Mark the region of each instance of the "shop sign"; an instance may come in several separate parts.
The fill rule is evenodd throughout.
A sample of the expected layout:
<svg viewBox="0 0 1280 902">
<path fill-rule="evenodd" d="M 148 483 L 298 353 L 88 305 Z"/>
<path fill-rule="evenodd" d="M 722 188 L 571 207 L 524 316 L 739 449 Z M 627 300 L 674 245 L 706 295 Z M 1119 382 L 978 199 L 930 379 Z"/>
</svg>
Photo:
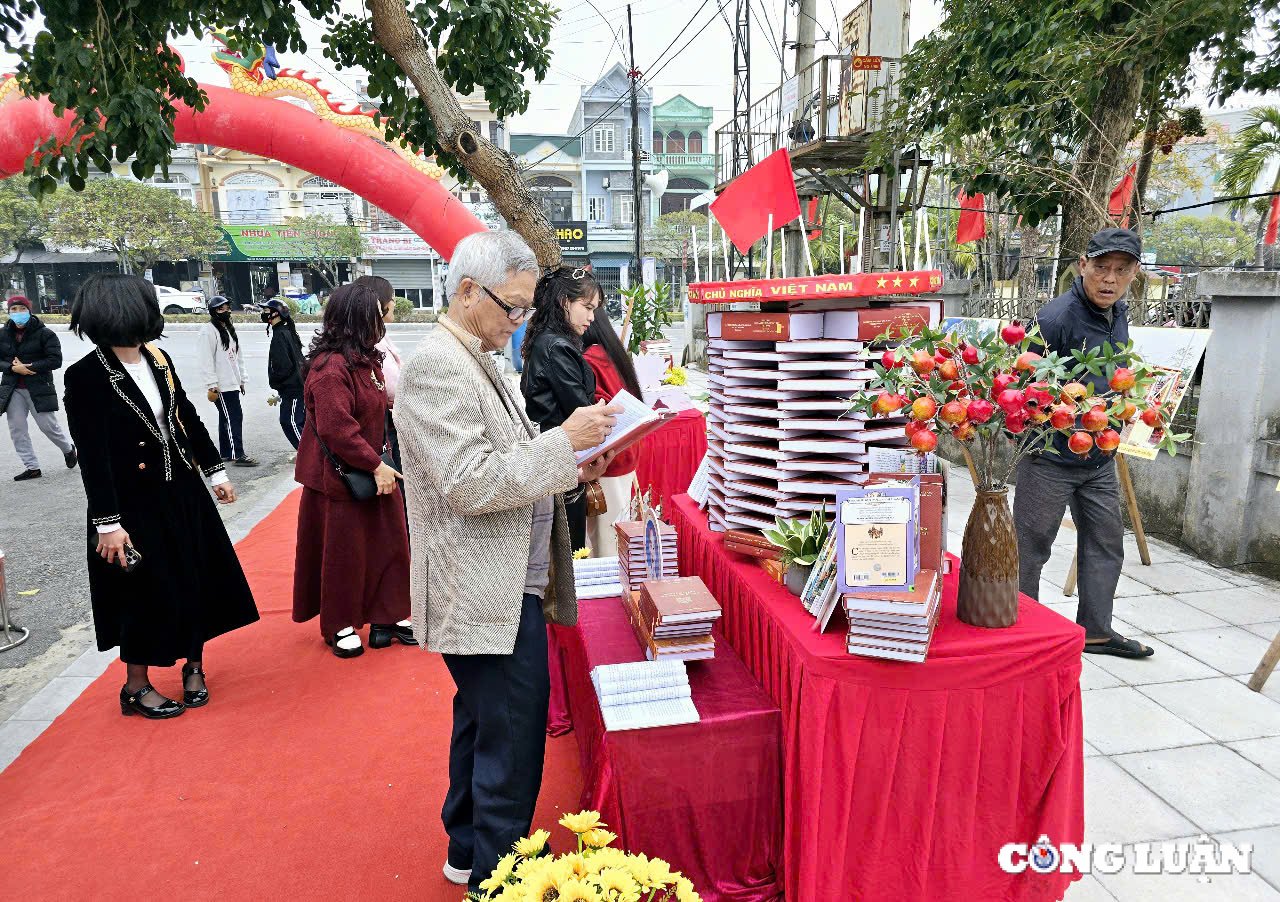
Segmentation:
<svg viewBox="0 0 1280 902">
<path fill-rule="evenodd" d="M 366 248 L 366 258 L 430 258 L 436 255 L 430 245 L 414 232 L 369 232 L 362 234 Z"/>
<path fill-rule="evenodd" d="M 587 221 L 558 221 L 553 223 L 560 248 L 563 253 L 578 254 L 584 254 L 588 252 L 587 241 Z"/>
<path fill-rule="evenodd" d="M 222 230 L 227 251 L 210 257 L 213 261 L 227 262 L 265 260 L 307 260 L 310 255 L 306 252 L 301 232 L 295 228 L 284 225 L 222 225 Z"/>
<path fill-rule="evenodd" d="M 851 66 L 854 71 L 878 71 L 882 68 L 883 60 L 882 56 L 853 56 L 851 60 Z"/>
</svg>

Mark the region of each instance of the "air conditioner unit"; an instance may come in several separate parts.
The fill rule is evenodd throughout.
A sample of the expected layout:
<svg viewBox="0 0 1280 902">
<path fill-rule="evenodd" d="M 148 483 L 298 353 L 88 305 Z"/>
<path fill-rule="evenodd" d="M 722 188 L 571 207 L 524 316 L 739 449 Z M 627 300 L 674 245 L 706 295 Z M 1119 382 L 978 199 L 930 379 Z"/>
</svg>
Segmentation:
<svg viewBox="0 0 1280 902">
<path fill-rule="evenodd" d="M 297 191 L 290 191 L 288 194 L 288 198 L 290 202 L 298 203 L 303 201 L 303 192 Z"/>
</svg>

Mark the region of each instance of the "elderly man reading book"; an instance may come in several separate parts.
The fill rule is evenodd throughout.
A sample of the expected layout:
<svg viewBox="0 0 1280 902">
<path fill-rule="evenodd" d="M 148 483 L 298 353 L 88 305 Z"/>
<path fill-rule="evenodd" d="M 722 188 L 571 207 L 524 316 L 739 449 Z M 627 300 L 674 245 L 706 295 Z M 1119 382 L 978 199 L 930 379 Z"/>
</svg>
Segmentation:
<svg viewBox="0 0 1280 902">
<path fill-rule="evenodd" d="M 577 616 L 572 557 L 563 497 L 604 472 L 612 454 L 580 468 L 575 453 L 601 444 L 613 425 L 616 409 L 600 403 L 574 411 L 559 427 L 542 433 L 528 420 L 520 394 L 497 369 L 492 355 L 531 314 L 538 269 L 533 253 L 514 232 L 500 231 L 469 235 L 455 248 L 446 284 L 449 312 L 404 364 L 397 394 L 397 423 L 401 443 L 412 545 L 411 591 L 415 632 L 428 650 L 441 653 L 456 685 L 449 766 L 450 786 L 441 814 L 450 840 L 445 877 L 475 892 L 513 842 L 529 831 L 542 776 L 549 688 L 545 623 L 575 624 Z"/>
</svg>

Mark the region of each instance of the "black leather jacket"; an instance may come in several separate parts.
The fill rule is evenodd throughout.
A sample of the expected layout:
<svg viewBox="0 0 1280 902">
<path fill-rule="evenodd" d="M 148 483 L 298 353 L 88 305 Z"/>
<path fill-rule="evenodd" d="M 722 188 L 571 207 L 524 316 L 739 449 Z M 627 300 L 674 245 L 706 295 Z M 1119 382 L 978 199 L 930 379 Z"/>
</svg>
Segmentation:
<svg viewBox="0 0 1280 902">
<path fill-rule="evenodd" d="M 577 408 L 594 404 L 595 376 L 585 359 L 579 342 L 566 335 L 542 333 L 530 347 L 521 378 L 521 391 L 525 398 L 526 412 L 532 421 L 538 423 L 543 432 L 560 426 Z"/>
</svg>

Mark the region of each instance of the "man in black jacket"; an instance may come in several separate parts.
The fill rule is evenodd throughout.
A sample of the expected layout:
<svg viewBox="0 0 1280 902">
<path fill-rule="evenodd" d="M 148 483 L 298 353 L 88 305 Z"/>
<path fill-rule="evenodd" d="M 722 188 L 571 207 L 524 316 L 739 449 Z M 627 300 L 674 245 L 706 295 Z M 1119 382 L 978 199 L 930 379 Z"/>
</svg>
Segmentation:
<svg viewBox="0 0 1280 902">
<path fill-rule="evenodd" d="M 1066 434 L 1054 437 L 1051 451 L 1025 459 L 1019 464 L 1014 509 L 1019 549 L 1021 592 L 1038 600 L 1041 570 L 1051 554 L 1052 546 L 1068 504 L 1077 531 L 1078 593 L 1077 623 L 1086 629 L 1086 653 L 1146 658 L 1154 650 L 1111 630 L 1114 595 L 1123 564 L 1123 528 L 1115 460 L 1095 448 L 1084 458 L 1068 450 Z M 1115 346 L 1129 342 L 1126 296 L 1141 262 L 1141 241 L 1133 231 L 1111 227 L 1093 235 L 1080 262 L 1080 275 L 1066 293 L 1043 306 L 1036 319 L 1045 349 L 1065 355 L 1076 349 L 1099 349 L 1105 344 Z M 1108 391 L 1107 378 L 1086 376 L 1097 394 Z"/>
<path fill-rule="evenodd" d="M 53 374 L 63 363 L 60 343 L 55 333 L 32 314 L 32 305 L 26 297 L 14 296 L 7 301 L 9 320 L 0 331 L 0 411 L 7 414 L 9 429 L 14 446 L 25 467 L 25 471 L 14 478 L 16 482 L 39 478 L 43 475 L 28 432 L 27 415 L 32 415 L 42 433 L 62 451 L 67 468 L 76 467 L 77 457 L 75 447 L 58 422 L 57 413 L 59 406 Z"/>
</svg>

